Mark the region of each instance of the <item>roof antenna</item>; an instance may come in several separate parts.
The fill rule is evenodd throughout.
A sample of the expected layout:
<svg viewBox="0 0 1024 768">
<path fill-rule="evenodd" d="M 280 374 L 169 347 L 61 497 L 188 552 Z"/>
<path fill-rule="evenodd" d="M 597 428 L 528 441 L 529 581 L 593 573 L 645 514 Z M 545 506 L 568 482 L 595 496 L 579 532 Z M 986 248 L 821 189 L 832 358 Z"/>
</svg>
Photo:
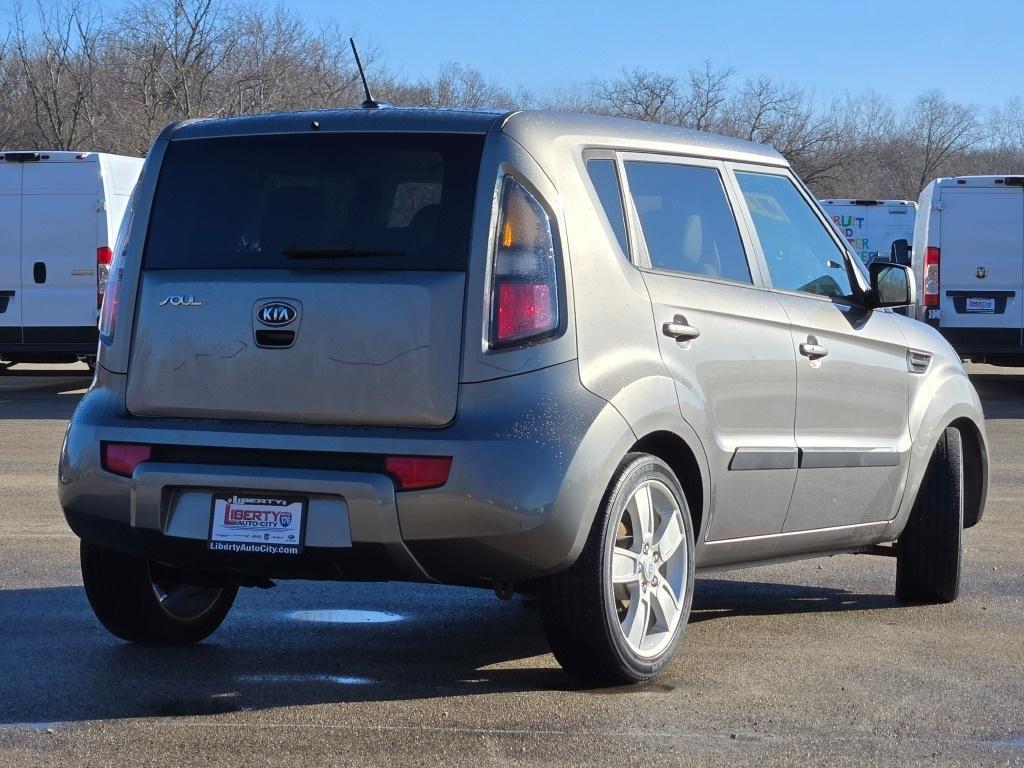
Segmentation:
<svg viewBox="0 0 1024 768">
<path fill-rule="evenodd" d="M 350 43 L 355 61 L 362 83 L 365 95 L 365 99 L 360 106 L 365 109 L 379 109 L 381 104 L 374 100 L 369 89 L 366 77 L 358 52 L 354 39 L 350 36 Z"/>
</svg>

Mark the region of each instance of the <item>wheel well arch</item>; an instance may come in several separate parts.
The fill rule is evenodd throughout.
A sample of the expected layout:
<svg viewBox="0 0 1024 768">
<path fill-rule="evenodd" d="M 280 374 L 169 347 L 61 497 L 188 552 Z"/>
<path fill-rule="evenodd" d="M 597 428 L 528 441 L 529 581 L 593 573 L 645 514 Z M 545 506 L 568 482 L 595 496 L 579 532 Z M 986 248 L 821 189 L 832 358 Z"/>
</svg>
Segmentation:
<svg viewBox="0 0 1024 768">
<path fill-rule="evenodd" d="M 984 461 L 984 443 L 979 428 L 970 418 L 962 417 L 950 422 L 949 427 L 956 428 L 960 432 L 962 445 L 964 526 L 966 528 L 976 525 L 982 517 L 986 484 L 986 469 Z"/>
<path fill-rule="evenodd" d="M 705 508 L 704 482 L 696 454 L 687 442 L 676 433 L 662 430 L 649 433 L 637 441 L 629 451 L 648 453 L 661 459 L 672 469 L 682 486 L 691 515 L 696 542 L 701 540 Z"/>
</svg>

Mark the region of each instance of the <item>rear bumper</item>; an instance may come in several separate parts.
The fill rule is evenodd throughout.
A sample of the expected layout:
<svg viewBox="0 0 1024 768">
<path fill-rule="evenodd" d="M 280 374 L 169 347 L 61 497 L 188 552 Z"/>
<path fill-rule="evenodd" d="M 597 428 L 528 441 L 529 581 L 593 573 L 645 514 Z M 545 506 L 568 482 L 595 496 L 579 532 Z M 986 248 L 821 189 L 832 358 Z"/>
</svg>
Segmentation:
<svg viewBox="0 0 1024 768">
<path fill-rule="evenodd" d="M 961 357 L 970 359 L 976 362 L 985 362 L 988 358 L 1000 360 L 1024 359 L 1024 339 L 1021 328 L 991 327 L 980 327 L 960 328 L 944 326 L 938 326 L 939 331 Z"/>
<path fill-rule="evenodd" d="M 456 422 L 443 429 L 354 429 L 280 424 L 131 418 L 123 410 L 123 378 L 101 370 L 96 385 L 83 400 L 68 429 L 60 464 L 60 499 L 71 528 L 84 539 L 187 569 L 230 572 L 274 578 L 401 579 L 465 584 L 533 578 L 568 567 L 579 552 L 615 464 L 633 441 L 632 432 L 615 410 L 581 386 L 575 361 L 531 373 L 462 387 Z M 215 491 L 266 490 L 310 497 L 304 553 L 298 555 L 244 555 L 207 551 L 211 496 Z M 438 455 L 454 457 L 448 483 L 440 489 L 396 493 L 391 477 L 368 466 L 354 466 L 351 456 Z M 100 466 L 100 445 L 104 440 L 174 446 L 165 456 L 195 455 L 195 460 L 152 461 L 139 465 L 130 479 L 107 472 Z M 323 456 L 339 456 L 339 470 L 323 464 Z M 316 454 L 316 466 L 299 460 Z M 224 463 L 234 450 L 239 462 Z"/>
<path fill-rule="evenodd" d="M 98 342 L 98 331 L 95 325 L 86 326 L 6 327 L 0 328 L 0 358 L 25 362 L 72 361 L 81 356 L 96 357 Z"/>
</svg>

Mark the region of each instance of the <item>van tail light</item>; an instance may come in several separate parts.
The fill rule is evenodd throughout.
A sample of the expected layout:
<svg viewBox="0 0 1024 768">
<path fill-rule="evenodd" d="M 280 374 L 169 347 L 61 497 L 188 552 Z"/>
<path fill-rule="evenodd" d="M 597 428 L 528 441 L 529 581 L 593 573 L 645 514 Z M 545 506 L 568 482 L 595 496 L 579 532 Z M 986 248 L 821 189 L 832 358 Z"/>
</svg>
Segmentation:
<svg viewBox="0 0 1024 768">
<path fill-rule="evenodd" d="M 112 251 L 108 246 L 98 247 L 96 254 L 96 261 L 97 267 L 96 271 L 97 293 L 97 309 L 101 309 L 109 277 L 112 258 Z"/>
<path fill-rule="evenodd" d="M 393 477 L 398 491 L 420 490 L 442 486 L 447 483 L 452 463 L 452 457 L 396 456 L 390 456 L 385 459 L 385 471 Z"/>
<path fill-rule="evenodd" d="M 491 268 L 488 345 L 492 349 L 528 343 L 552 336 L 559 328 L 559 289 L 555 258 L 554 238 L 550 219 L 539 201 L 521 183 L 506 175 L 502 185 L 500 211 Z"/>
<path fill-rule="evenodd" d="M 936 247 L 927 247 L 925 257 L 923 271 L 923 302 L 924 306 L 934 307 L 939 305 L 940 271 L 940 249 Z"/>
<path fill-rule="evenodd" d="M 101 443 L 102 465 L 106 471 L 126 477 L 131 477 L 135 468 L 140 464 L 150 459 L 152 455 L 152 447 L 148 445 L 119 443 Z"/>
</svg>

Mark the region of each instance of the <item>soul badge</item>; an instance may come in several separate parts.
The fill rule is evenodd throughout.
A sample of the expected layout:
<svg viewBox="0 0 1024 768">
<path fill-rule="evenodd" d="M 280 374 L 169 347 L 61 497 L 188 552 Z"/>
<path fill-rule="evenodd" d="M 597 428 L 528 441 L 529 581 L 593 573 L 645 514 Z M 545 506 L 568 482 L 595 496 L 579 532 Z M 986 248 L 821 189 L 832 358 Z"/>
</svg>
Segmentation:
<svg viewBox="0 0 1024 768">
<path fill-rule="evenodd" d="M 208 549 L 225 552 L 267 554 L 298 554 L 301 550 L 303 523 L 306 503 L 304 499 L 269 496 L 233 494 L 214 497 Z"/>
</svg>

